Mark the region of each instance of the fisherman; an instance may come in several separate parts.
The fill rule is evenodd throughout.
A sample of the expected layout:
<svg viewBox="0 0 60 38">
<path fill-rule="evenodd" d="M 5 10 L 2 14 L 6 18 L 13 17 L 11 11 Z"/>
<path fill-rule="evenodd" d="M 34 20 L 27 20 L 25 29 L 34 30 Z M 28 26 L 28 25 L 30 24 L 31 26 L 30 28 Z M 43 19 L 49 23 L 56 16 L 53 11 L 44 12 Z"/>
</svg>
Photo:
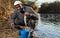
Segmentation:
<svg viewBox="0 0 60 38">
<path fill-rule="evenodd" d="M 14 28 L 16 26 L 20 27 L 19 28 L 23 26 L 24 28 L 32 30 L 35 28 L 35 21 L 36 15 L 31 7 L 25 6 L 22 5 L 22 2 L 18 1 L 15 1 L 14 3 L 15 9 L 13 14 L 11 18 L 11 27 Z"/>
</svg>

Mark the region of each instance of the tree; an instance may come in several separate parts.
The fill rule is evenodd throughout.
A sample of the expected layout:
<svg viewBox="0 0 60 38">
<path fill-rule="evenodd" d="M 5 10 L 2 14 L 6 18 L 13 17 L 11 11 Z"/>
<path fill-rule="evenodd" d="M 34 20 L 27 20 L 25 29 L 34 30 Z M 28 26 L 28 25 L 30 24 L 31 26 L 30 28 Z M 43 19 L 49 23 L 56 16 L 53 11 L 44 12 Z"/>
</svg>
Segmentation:
<svg viewBox="0 0 60 38">
<path fill-rule="evenodd" d="M 44 3 L 41 5 L 40 12 L 43 13 L 60 13 L 60 2 L 52 2 L 54 3 L 50 3 L 48 4 Z"/>
<path fill-rule="evenodd" d="M 60 2 L 58 2 L 54 1 L 56 2 L 45 4 L 47 3 L 43 3 L 41 6 L 40 11 L 39 11 L 44 20 L 45 20 L 45 19 L 49 21 L 49 19 L 52 23 L 52 21 L 57 22 L 59 22 L 60 20 L 59 16 L 60 18 Z"/>
</svg>

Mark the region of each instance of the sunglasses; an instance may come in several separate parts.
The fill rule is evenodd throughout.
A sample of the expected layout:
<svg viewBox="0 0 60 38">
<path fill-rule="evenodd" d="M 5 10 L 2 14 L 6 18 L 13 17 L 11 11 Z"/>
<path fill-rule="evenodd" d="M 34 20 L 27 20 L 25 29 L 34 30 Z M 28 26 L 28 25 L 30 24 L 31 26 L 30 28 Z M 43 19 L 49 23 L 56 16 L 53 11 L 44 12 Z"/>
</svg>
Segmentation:
<svg viewBox="0 0 60 38">
<path fill-rule="evenodd" d="M 20 5 L 17 5 L 15 6 L 16 8 L 21 7 Z"/>
</svg>

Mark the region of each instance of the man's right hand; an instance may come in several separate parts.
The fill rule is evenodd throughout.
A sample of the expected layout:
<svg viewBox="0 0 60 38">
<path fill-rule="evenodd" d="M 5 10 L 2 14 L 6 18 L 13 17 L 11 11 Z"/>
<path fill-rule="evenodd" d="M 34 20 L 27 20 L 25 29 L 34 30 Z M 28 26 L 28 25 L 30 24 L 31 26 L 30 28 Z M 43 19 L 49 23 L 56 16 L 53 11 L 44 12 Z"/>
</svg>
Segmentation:
<svg viewBox="0 0 60 38">
<path fill-rule="evenodd" d="M 11 23 L 11 27 L 13 30 L 14 26 L 14 23 Z"/>
</svg>

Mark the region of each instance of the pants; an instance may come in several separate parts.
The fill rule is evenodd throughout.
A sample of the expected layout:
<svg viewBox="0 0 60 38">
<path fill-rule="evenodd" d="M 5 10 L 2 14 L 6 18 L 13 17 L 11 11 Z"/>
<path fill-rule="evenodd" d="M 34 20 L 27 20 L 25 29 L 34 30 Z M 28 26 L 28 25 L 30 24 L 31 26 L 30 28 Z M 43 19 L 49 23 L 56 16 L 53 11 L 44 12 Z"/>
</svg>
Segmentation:
<svg viewBox="0 0 60 38">
<path fill-rule="evenodd" d="M 27 22 L 27 25 L 32 28 L 34 29 L 35 27 L 35 21 L 33 19 L 29 19 Z M 20 25 L 25 26 L 25 25 L 24 21 L 15 21 L 15 25 Z"/>
<path fill-rule="evenodd" d="M 13 23 L 16 25 L 20 25 L 25 26 L 24 20 L 18 20 L 17 22 L 17 20 Z"/>
<path fill-rule="evenodd" d="M 27 24 L 28 26 L 34 29 L 35 27 L 35 20 L 31 19 L 27 22 Z"/>
</svg>

